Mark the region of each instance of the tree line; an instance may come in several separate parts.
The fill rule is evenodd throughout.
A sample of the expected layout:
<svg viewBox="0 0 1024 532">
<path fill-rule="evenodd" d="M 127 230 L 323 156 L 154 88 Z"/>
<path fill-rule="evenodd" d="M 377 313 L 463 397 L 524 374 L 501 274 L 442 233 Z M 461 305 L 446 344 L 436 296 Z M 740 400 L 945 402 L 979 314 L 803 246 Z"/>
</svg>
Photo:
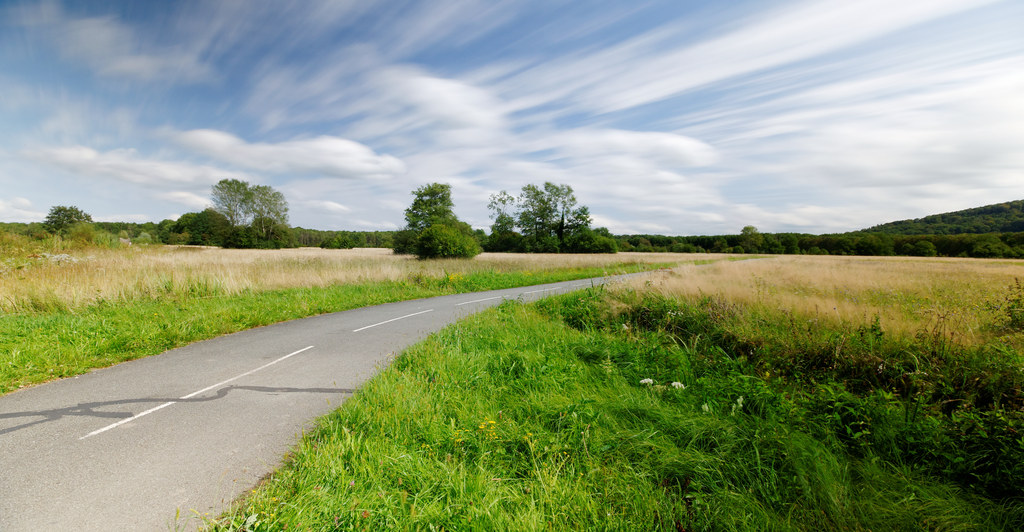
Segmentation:
<svg viewBox="0 0 1024 532">
<path fill-rule="evenodd" d="M 975 234 L 929 235 L 898 235 L 864 232 L 818 235 L 795 233 L 760 233 L 750 225 L 738 235 L 694 236 L 622 235 L 615 237 L 621 251 L 699 253 L 710 252 L 735 253 L 836 255 L 950 257 L 998 258 L 1024 258 L 1024 232 Z"/>
<path fill-rule="evenodd" d="M 917 219 L 897 221 L 875 226 L 863 231 L 869 233 L 886 233 L 896 235 L 942 235 L 971 233 L 975 234 L 1024 232 L 1024 200 L 1018 200 L 958 211 L 927 216 Z"/>
<path fill-rule="evenodd" d="M 907 221 L 888 224 L 889 233 L 869 230 L 841 234 L 763 233 L 748 225 L 735 235 L 689 236 L 642 235 L 613 235 L 605 228 L 593 228 L 589 208 L 579 203 L 571 186 L 547 182 L 542 185 L 526 184 L 516 197 L 504 190 L 489 196 L 490 232 L 472 228 L 455 216 L 450 184 L 430 183 L 412 191 L 413 200 L 404 213 L 406 226 L 398 231 L 328 231 L 288 226 L 288 204 L 283 194 L 266 185 L 254 185 L 238 180 L 222 180 L 211 188 L 211 208 L 156 223 L 94 222 L 89 214 L 74 206 L 53 206 L 43 223 L 0 223 L 0 229 L 41 239 L 53 235 L 78 241 L 115 245 L 126 239 L 139 244 L 155 243 L 247 248 L 277 248 L 305 246 L 338 249 L 358 247 L 392 248 L 396 253 L 414 254 L 422 258 L 445 257 L 471 257 L 481 252 L 614 253 L 618 250 L 642 252 L 800 254 L 885 256 L 890 255 L 995 258 L 1024 258 L 1024 232 L 995 232 L 976 234 L 902 234 L 895 232 L 921 229 Z M 934 223 L 974 216 L 983 224 L 1015 224 L 1024 200 L 926 218 L 920 223 Z"/>
</svg>

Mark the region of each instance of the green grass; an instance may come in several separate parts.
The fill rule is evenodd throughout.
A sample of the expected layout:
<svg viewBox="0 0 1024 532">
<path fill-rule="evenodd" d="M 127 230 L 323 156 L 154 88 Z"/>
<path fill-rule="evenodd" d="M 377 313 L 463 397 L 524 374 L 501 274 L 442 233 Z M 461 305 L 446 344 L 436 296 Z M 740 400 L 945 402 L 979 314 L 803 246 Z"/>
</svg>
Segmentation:
<svg viewBox="0 0 1024 532">
<path fill-rule="evenodd" d="M 448 294 L 506 288 L 647 270 L 667 266 L 663 264 L 621 264 L 615 267 L 579 268 L 532 272 L 507 272 L 487 271 L 439 277 L 416 276 L 402 281 L 341 285 L 324 288 L 303 288 L 224 295 L 204 280 L 185 286 L 169 282 L 165 290 L 151 298 L 106 302 L 80 309 L 67 309 L 66 305 L 40 303 L 38 312 L 0 314 L 0 394 L 53 379 L 81 374 L 90 370 L 158 353 L 194 342 L 246 329 L 298 318 L 378 304 Z"/>
<path fill-rule="evenodd" d="M 906 415 L 903 401 L 888 390 L 850 391 L 825 369 L 798 378 L 776 374 L 729 342 L 729 317 L 711 307 L 632 296 L 610 297 L 602 290 L 590 290 L 526 306 L 509 302 L 448 328 L 407 351 L 302 439 L 285 465 L 210 528 L 217 530 L 380 530 L 384 529 L 473 530 L 1013 530 L 1024 526 L 1019 490 L 1001 498 L 983 478 L 934 468 L 927 458 L 898 448 L 901 436 L 932 437 L 963 429 L 925 401 L 913 416 Z M 987 435 L 976 432 L 961 439 L 977 447 L 961 454 L 980 467 L 999 467 L 983 449 L 996 449 Z M 1015 461 L 1024 439 L 998 452 L 1011 452 L 1001 464 L 1018 483 Z M 992 431 L 1020 425 L 990 423 Z M 993 406 L 986 413 L 1013 414 Z"/>
</svg>

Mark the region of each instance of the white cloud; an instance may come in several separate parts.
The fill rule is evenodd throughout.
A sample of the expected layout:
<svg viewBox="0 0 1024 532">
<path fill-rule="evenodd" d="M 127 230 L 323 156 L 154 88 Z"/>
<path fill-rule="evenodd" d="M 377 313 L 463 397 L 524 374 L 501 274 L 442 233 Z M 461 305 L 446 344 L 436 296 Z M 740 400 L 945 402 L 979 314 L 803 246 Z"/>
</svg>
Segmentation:
<svg viewBox="0 0 1024 532">
<path fill-rule="evenodd" d="M 590 130 L 578 129 L 558 133 L 545 140 L 548 144 L 571 156 L 585 158 L 605 158 L 619 156 L 634 157 L 663 167 L 678 168 L 710 165 L 718 160 L 718 155 L 713 147 L 706 143 L 690 137 L 671 133 L 659 132 L 615 130 L 610 129 Z"/>
<path fill-rule="evenodd" d="M 212 207 L 212 203 L 208 196 L 203 196 L 192 192 L 177 190 L 173 190 L 159 193 L 155 195 L 158 199 L 168 201 L 187 206 L 195 210 L 203 210 L 207 208 Z M 172 219 L 176 219 L 179 216 L 176 216 Z"/>
<path fill-rule="evenodd" d="M 433 0 L 423 3 L 393 26 L 386 29 L 386 38 L 382 39 L 390 55 L 400 57 L 432 47 L 458 47 L 466 45 L 509 21 L 514 14 L 515 3 L 506 3 L 477 0 L 451 0 L 443 1 Z"/>
<path fill-rule="evenodd" d="M 326 136 L 275 143 L 248 143 L 233 135 L 220 131 L 206 129 L 181 132 L 173 135 L 174 140 L 180 145 L 193 151 L 236 166 L 267 172 L 282 174 L 294 173 L 356 179 L 370 179 L 394 177 L 405 172 L 405 167 L 401 160 L 389 155 L 379 155 L 363 144 L 338 137 Z"/>
<path fill-rule="evenodd" d="M 523 110 L 558 101 L 568 111 L 581 109 L 603 113 L 627 109 L 659 101 L 705 85 L 806 60 L 858 44 L 889 33 L 983 5 L 994 0 L 942 0 L 906 1 L 894 4 L 885 0 L 869 0 L 854 2 L 832 1 L 809 1 L 750 16 L 727 33 L 696 43 L 679 40 L 687 31 L 686 23 L 671 25 L 631 38 L 616 45 L 541 63 L 501 83 L 502 93 Z"/>
<path fill-rule="evenodd" d="M 494 129 L 504 127 L 504 121 L 500 102 L 487 91 L 461 81 L 430 76 L 411 69 L 391 69 L 379 75 L 377 82 L 382 88 L 386 88 L 394 99 L 409 104 L 418 114 L 421 119 L 437 127 L 444 129 L 477 128 L 484 129 Z"/>
<path fill-rule="evenodd" d="M 27 199 L 18 197 L 8 199 L 0 198 L 0 221 L 9 222 L 34 222 L 41 221 L 47 216 L 45 212 L 35 210 L 31 202 Z"/>
<path fill-rule="evenodd" d="M 74 18 L 67 16 L 56 3 L 44 3 L 33 9 L 22 10 L 18 18 L 25 25 L 46 29 L 49 36 L 66 59 L 85 65 L 100 75 L 132 79 L 149 82 L 155 81 L 191 83 L 210 80 L 213 76 L 212 68 L 200 60 L 198 51 L 182 44 L 160 46 L 154 43 L 145 42 L 133 29 L 112 16 Z"/>
<path fill-rule="evenodd" d="M 81 174 L 109 178 L 130 183 L 152 186 L 183 185 L 211 185 L 223 179 L 252 180 L 248 175 L 209 166 L 141 158 L 131 149 L 119 149 L 102 152 L 82 146 L 47 148 L 24 151 L 23 155 L 30 159 L 63 169 L 73 174 Z"/>
<path fill-rule="evenodd" d="M 306 200 L 299 206 L 309 209 L 334 214 L 343 214 L 351 212 L 352 209 L 337 202 L 324 200 Z"/>
</svg>

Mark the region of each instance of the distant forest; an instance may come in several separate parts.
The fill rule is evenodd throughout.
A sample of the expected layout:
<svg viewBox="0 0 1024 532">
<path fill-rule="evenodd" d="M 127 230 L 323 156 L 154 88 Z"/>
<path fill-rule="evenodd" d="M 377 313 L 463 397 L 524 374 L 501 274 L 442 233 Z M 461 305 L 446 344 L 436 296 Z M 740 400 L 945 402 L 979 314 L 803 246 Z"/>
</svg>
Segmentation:
<svg viewBox="0 0 1024 532">
<path fill-rule="evenodd" d="M 797 254 L 885 256 L 889 255 L 994 258 L 1024 258 L 1024 200 L 1021 200 L 921 218 L 888 223 L 849 233 L 819 235 L 796 233 L 762 233 L 752 226 L 744 227 L 740 234 L 708 236 L 608 235 L 619 251 L 647 252 Z M 228 245 L 229 226 L 216 211 L 209 210 L 198 213 L 189 213 L 176 220 L 165 220 L 159 223 L 97 222 L 91 224 L 96 230 L 137 243 L 153 243 L 220 246 Z M 273 247 L 316 247 L 338 249 L 359 247 L 394 248 L 397 231 L 332 231 L 291 227 L 277 236 Z M 0 223 L 0 230 L 40 238 L 48 234 L 43 223 Z M 484 250 L 499 251 L 500 241 L 491 242 L 491 235 L 476 229 L 472 233 Z"/>
<path fill-rule="evenodd" d="M 864 230 L 867 233 L 879 233 L 905 235 L 944 235 L 1024 232 L 1024 200 L 1020 200 L 959 211 L 928 216 L 918 219 L 897 221 L 875 226 Z"/>
</svg>

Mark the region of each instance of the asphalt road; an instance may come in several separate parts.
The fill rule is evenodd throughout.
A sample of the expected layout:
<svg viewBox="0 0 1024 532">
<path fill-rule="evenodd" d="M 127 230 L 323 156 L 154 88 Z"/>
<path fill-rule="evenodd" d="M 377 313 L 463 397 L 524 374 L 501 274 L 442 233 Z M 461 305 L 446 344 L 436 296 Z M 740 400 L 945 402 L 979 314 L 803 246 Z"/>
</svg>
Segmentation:
<svg viewBox="0 0 1024 532">
<path fill-rule="evenodd" d="M 534 300 L 544 296 L 607 282 L 595 279 L 392 303 L 286 322 L 197 343 L 157 355 L 0 396 L 0 531 L 194 529 L 202 523 L 198 516 L 214 516 L 280 464 L 284 455 L 316 418 L 334 409 L 389 361 L 393 355 L 460 318 L 510 299 Z"/>
</svg>

